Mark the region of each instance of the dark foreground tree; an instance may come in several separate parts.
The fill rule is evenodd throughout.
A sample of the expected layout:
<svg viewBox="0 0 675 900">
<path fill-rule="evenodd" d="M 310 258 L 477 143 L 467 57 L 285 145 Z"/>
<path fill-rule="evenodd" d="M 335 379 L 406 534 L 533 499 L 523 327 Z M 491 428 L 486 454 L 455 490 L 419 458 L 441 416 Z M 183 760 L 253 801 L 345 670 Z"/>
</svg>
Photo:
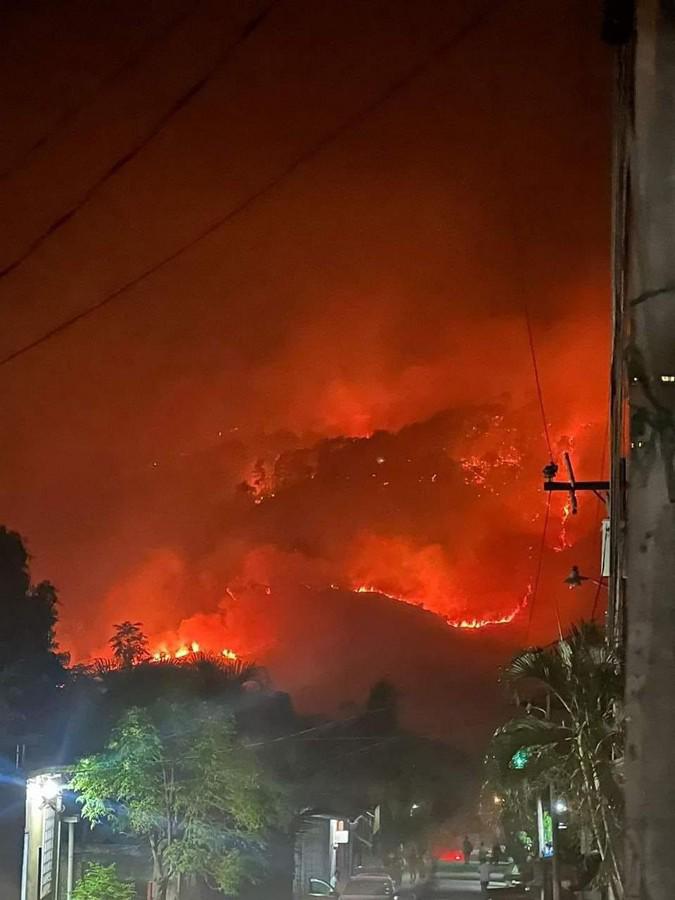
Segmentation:
<svg viewBox="0 0 675 900">
<path fill-rule="evenodd" d="M 55 706 L 58 689 L 66 679 L 65 668 L 68 656 L 59 652 L 55 637 L 55 628 L 57 620 L 57 595 L 54 587 L 46 581 L 32 587 L 28 566 L 28 554 L 20 535 L 0 525 L 0 605 L 4 613 L 0 619 L 0 726 L 5 736 L 12 736 L 16 743 L 25 741 L 25 734 L 45 727 L 47 718 Z"/>
<path fill-rule="evenodd" d="M 502 819 L 508 830 L 515 830 L 518 821 L 532 825 L 537 795 L 546 795 L 551 787 L 556 795 L 565 799 L 581 844 L 590 845 L 601 861 L 601 877 L 612 886 L 614 897 L 623 897 L 621 854 L 623 808 L 622 785 L 623 727 L 621 704 L 623 686 L 619 660 L 596 625 L 583 623 L 572 629 L 569 635 L 547 648 L 533 648 L 516 655 L 505 671 L 506 680 L 530 701 L 526 713 L 510 721 L 494 734 L 487 760 L 489 790 L 503 797 Z"/>
<path fill-rule="evenodd" d="M 147 837 L 153 864 L 154 896 L 159 900 L 172 897 L 178 874 L 202 877 L 208 884 L 227 893 L 235 893 L 242 881 L 253 873 L 261 856 L 264 828 L 276 820 L 280 807 L 253 754 L 238 741 L 231 717 L 212 707 L 192 703 L 142 710 L 133 707 L 122 718 L 104 752 L 81 760 L 74 770 L 73 785 L 80 795 L 83 816 L 92 823 L 108 820 L 115 827 Z"/>
</svg>

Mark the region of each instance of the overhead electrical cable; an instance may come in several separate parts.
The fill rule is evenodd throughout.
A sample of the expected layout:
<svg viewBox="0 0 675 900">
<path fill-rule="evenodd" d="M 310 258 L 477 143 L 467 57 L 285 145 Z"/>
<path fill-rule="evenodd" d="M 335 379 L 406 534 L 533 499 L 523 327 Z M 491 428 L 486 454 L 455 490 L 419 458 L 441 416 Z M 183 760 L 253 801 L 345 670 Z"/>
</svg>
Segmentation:
<svg viewBox="0 0 675 900">
<path fill-rule="evenodd" d="M 107 168 L 66 211 L 58 216 L 38 235 L 10 262 L 0 269 L 0 279 L 5 278 L 27 261 L 45 242 L 62 228 L 90 203 L 101 188 L 139 155 L 192 100 L 205 89 L 231 55 L 260 27 L 272 10 L 282 0 L 274 0 L 246 23 L 237 36 L 218 56 L 206 73 L 201 76 L 186 89 L 135 144 Z"/>
<path fill-rule="evenodd" d="M 308 734 L 336 727 L 340 727 L 348 724 L 368 717 L 372 715 L 386 711 L 386 707 L 376 707 L 378 708 L 368 709 L 344 719 L 337 719 L 329 720 L 293 733 L 285 734 L 269 739 L 245 745 L 250 748 L 254 748 L 297 738 L 304 738 Z M 325 740 L 337 740 L 337 738 L 328 738 Z M 355 738 L 356 739 L 370 739 L 366 737 Z M 346 738 L 338 738 L 342 740 Z M 354 738 L 347 738 L 351 740 Z"/>
<path fill-rule="evenodd" d="M 593 605 L 591 615 L 591 622 L 595 621 L 595 617 L 601 589 L 604 585 L 603 580 L 598 580 L 594 597 Z"/>
<path fill-rule="evenodd" d="M 551 495 L 550 491 L 547 495 L 542 534 L 540 541 L 538 552 L 537 561 L 529 608 L 529 612 L 525 644 L 529 645 L 529 639 L 538 592 L 543 565 L 543 561 L 550 515 Z"/>
<path fill-rule="evenodd" d="M 377 111 L 412 82 L 426 72 L 437 60 L 459 44 L 471 33 L 485 22 L 491 13 L 508 0 L 496 0 L 471 19 L 451 37 L 437 47 L 433 53 L 390 84 L 375 98 L 363 107 L 350 115 L 308 149 L 302 152 L 283 169 L 280 173 L 166 256 L 152 264 L 132 278 L 94 303 L 60 322 L 33 340 L 0 358 L 0 367 L 8 364 L 64 332 L 77 323 L 92 316 L 186 253 L 207 238 L 228 224 L 276 188 L 305 164 L 318 156 L 328 146 L 347 132 L 361 124 L 366 118 Z"/>
<path fill-rule="evenodd" d="M 36 153 L 58 136 L 82 112 L 96 101 L 100 95 L 128 72 L 134 69 L 154 47 L 161 43 L 195 13 L 197 7 L 189 2 L 186 9 L 181 10 L 174 16 L 156 33 L 149 35 L 138 48 L 102 78 L 96 88 L 79 103 L 68 107 L 57 118 L 50 128 L 32 143 L 17 160 L 0 172 L 0 180 L 6 180 L 25 167 Z"/>
<path fill-rule="evenodd" d="M 525 306 L 525 317 L 527 329 L 529 347 L 533 369 L 539 406 L 542 418 L 543 432 L 547 446 L 550 460 L 554 461 L 552 445 L 550 438 L 548 423 L 544 404 L 542 387 L 537 359 L 533 334 L 529 312 L 527 306 Z"/>
</svg>

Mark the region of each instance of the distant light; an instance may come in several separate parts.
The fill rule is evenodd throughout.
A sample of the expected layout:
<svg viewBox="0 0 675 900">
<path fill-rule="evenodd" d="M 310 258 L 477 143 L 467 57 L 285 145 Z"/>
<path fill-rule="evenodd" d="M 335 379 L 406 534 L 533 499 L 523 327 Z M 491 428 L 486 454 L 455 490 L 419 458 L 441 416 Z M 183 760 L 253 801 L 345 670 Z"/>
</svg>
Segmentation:
<svg viewBox="0 0 675 900">
<path fill-rule="evenodd" d="M 378 456 L 376 459 L 377 464 L 381 465 L 382 464 L 385 462 L 385 458 L 381 456 Z"/>
<path fill-rule="evenodd" d="M 556 813 L 562 813 L 566 812 L 568 808 L 566 802 L 563 798 L 560 798 L 555 801 L 554 806 Z"/>
<path fill-rule="evenodd" d="M 660 377 L 661 382 L 666 383 L 675 383 L 675 375 L 671 375 L 663 374 Z"/>
<path fill-rule="evenodd" d="M 503 803 L 503 798 L 498 795 L 495 794 L 493 800 L 493 801 L 495 805 L 499 805 Z"/>
<path fill-rule="evenodd" d="M 60 785 L 54 779 L 46 779 L 41 786 L 41 793 L 44 799 L 48 801 L 54 801 L 60 792 Z"/>
<path fill-rule="evenodd" d="M 529 749 L 521 748 L 515 752 L 511 758 L 509 765 L 512 769 L 520 770 L 524 769 L 527 765 L 530 755 Z"/>
<path fill-rule="evenodd" d="M 36 805 L 53 804 L 60 795 L 62 788 L 61 782 L 59 776 L 41 775 L 27 780 L 27 795 L 31 803 Z"/>
</svg>

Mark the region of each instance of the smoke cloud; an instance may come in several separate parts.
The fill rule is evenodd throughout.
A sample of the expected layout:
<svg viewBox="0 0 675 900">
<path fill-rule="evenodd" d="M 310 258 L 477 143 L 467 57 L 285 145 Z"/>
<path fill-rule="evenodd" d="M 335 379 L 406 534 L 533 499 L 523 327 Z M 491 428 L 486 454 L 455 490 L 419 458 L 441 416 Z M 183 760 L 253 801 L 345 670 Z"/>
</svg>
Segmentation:
<svg viewBox="0 0 675 900">
<path fill-rule="evenodd" d="M 590 587 L 569 593 L 561 582 L 573 564 L 598 575 L 601 504 L 584 496 L 578 516 L 566 518 L 563 497 L 553 497 L 541 579 L 537 574 L 546 503 L 539 474 L 548 457 L 523 315 L 530 311 L 554 456 L 570 451 L 578 476 L 601 477 L 606 436 L 609 59 L 600 43 L 598 23 L 582 1 L 501 6 L 474 32 L 222 231 L 114 305 L 5 369 L 0 406 L 7 429 L 1 450 L 3 518 L 27 536 L 36 576 L 54 579 L 63 599 L 59 640 L 79 658 L 103 653 L 114 622 L 141 619 L 157 647 L 172 651 L 193 642 L 254 657 L 308 709 L 334 709 L 362 699 L 371 683 L 386 674 L 403 687 L 409 721 L 428 731 L 472 735 L 488 726 L 498 700 L 494 683 L 498 664 L 524 640 L 549 641 L 558 627 L 602 604 Z M 44 249 L 0 288 L 6 308 L 3 353 L 119 284 L 256 189 L 414 64 L 422 62 L 479 4 L 325 2 L 289 0 L 232 60 L 209 90 Z M 7 256 L 89 182 L 129 140 L 131 102 L 141 129 L 181 73 L 194 72 L 212 45 L 193 43 L 196 33 L 226 35 L 222 5 L 205 3 L 186 25 L 102 94 L 4 186 L 12 229 L 1 236 Z M 70 15 L 78 4 L 61 0 L 47 9 L 8 16 L 13 52 L 1 65 L 22 74 L 7 107 L 6 161 L 54 123 L 52 85 L 27 64 L 39 52 L 42 72 L 58 70 L 73 103 L 90 95 L 130 41 L 129 20 L 149 33 L 161 26 L 157 4 L 117 3 L 117 27 L 97 16 Z M 502 618 L 510 622 L 471 630 L 456 625 Z M 451 697 L 457 714 L 448 721 L 438 713 Z M 73 52 L 95 36 L 98 54 Z"/>
</svg>

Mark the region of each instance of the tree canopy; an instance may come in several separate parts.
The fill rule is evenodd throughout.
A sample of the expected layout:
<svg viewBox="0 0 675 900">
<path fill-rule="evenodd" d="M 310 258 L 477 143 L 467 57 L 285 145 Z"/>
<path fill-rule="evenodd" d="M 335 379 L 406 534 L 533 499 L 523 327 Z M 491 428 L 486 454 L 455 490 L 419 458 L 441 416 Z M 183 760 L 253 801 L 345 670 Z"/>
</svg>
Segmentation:
<svg viewBox="0 0 675 900">
<path fill-rule="evenodd" d="M 107 819 L 115 827 L 129 830 L 148 839 L 153 861 L 157 900 L 164 900 L 178 873 L 201 876 L 212 886 L 231 894 L 244 878 L 251 876 L 259 862 L 265 827 L 279 818 L 281 804 L 253 755 L 237 738 L 232 717 L 207 703 L 158 705 L 152 709 L 131 708 L 123 715 L 104 752 L 82 759 L 74 769 L 73 786 L 79 792 L 83 817 L 94 823 Z"/>
<path fill-rule="evenodd" d="M 548 791 L 551 785 L 558 797 L 563 797 L 573 816 L 573 828 L 568 830 L 568 839 L 573 836 L 579 845 L 590 845 L 602 862 L 601 875 L 612 885 L 615 896 L 622 897 L 623 882 L 621 854 L 623 722 L 621 710 L 623 689 L 620 662 L 599 628 L 592 624 L 583 623 L 549 648 L 529 648 L 516 655 L 505 670 L 505 678 L 528 702 L 525 712 L 504 725 L 495 732 L 487 758 L 487 789 L 502 796 L 501 819 L 507 833 L 526 822 L 532 830 L 536 797 Z"/>
<path fill-rule="evenodd" d="M 112 648 L 115 661 L 121 667 L 127 668 L 139 663 L 148 658 L 148 639 L 142 628 L 141 622 L 125 621 L 115 625 L 115 631 L 109 642 Z"/>
<path fill-rule="evenodd" d="M 17 738 L 35 727 L 34 723 L 39 722 L 43 728 L 56 705 L 56 689 L 64 683 L 68 655 L 59 653 L 55 637 L 55 628 L 58 616 L 56 589 L 46 580 L 32 587 L 28 565 L 29 557 L 22 539 L 17 533 L 0 526 L 0 600 L 4 614 L 0 620 L 0 722 L 5 732 Z"/>
</svg>

